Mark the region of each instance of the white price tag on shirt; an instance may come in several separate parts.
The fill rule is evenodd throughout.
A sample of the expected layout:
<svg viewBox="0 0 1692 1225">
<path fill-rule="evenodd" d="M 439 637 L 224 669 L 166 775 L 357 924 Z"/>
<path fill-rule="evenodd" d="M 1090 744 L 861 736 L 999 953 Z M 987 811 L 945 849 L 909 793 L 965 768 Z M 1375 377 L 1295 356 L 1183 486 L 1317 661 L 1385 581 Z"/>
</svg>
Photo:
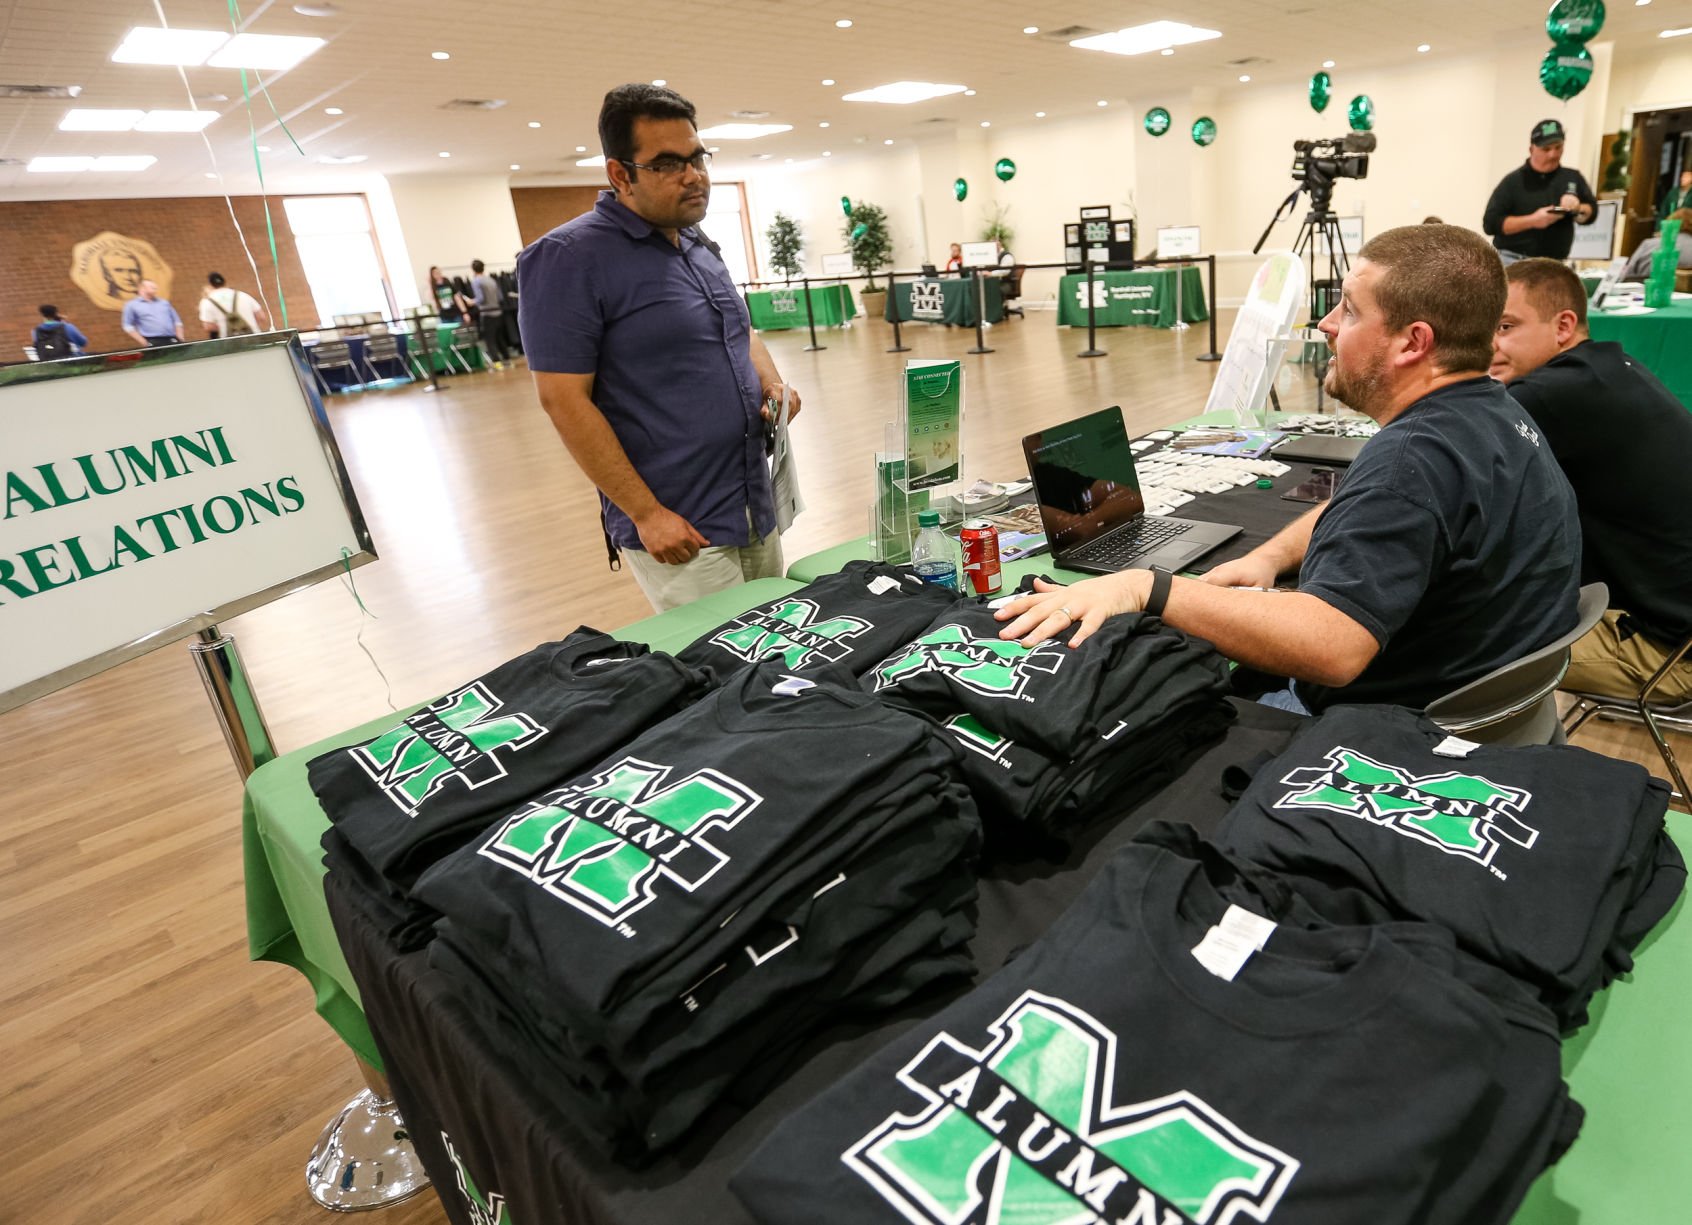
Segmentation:
<svg viewBox="0 0 1692 1225">
<path fill-rule="evenodd" d="M 1438 744 L 1433 747 L 1432 752 L 1437 756 L 1460 759 L 1465 758 L 1480 746 L 1477 742 L 1473 742 L 1454 736 L 1448 735 Z"/>
</svg>

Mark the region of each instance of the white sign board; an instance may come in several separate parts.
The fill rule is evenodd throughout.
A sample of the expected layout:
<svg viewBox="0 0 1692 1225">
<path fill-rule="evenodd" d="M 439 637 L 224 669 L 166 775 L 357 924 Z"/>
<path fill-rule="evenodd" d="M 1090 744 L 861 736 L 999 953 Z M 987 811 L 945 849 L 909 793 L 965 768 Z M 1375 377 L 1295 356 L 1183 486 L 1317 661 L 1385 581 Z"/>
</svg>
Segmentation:
<svg viewBox="0 0 1692 1225">
<path fill-rule="evenodd" d="M 999 253 L 995 242 L 987 241 L 985 242 L 966 242 L 962 244 L 962 259 L 965 267 L 992 267 L 998 265 Z"/>
<path fill-rule="evenodd" d="M 1569 255 L 1569 259 L 1586 260 L 1608 260 L 1612 258 L 1620 201 L 1610 199 L 1597 201 L 1595 218 L 1590 225 L 1575 225 L 1575 235 Z"/>
<path fill-rule="evenodd" d="M 829 253 L 821 255 L 821 263 L 823 275 L 832 277 L 839 276 L 852 276 L 855 271 L 850 253 Z"/>
<path fill-rule="evenodd" d="M 1296 255 L 1286 253 L 1273 255 L 1257 270 L 1248 298 L 1239 310 L 1206 405 L 1206 411 L 1232 411 L 1237 424 L 1255 427 L 1274 377 L 1284 357 L 1284 339 L 1296 317 L 1306 309 L 1306 278 L 1304 268 Z"/>
<path fill-rule="evenodd" d="M 314 391 L 308 388 L 298 339 L 264 337 L 152 351 L 144 356 L 13 368 L 0 375 L 0 473 L 6 500 L 0 527 L 0 710 L 5 710 L 323 577 L 375 557 Z"/>
<path fill-rule="evenodd" d="M 1365 241 L 1364 220 L 1362 216 L 1342 216 L 1336 218 L 1342 243 L 1348 260 L 1356 259 Z M 1317 236 L 1315 246 L 1318 254 L 1325 256 L 1329 253 L 1326 231 L 1320 231 Z"/>
<path fill-rule="evenodd" d="M 1160 227 L 1157 231 L 1157 258 L 1162 259 L 1175 259 L 1197 256 L 1201 252 L 1200 235 L 1200 226 L 1176 226 L 1174 227 Z"/>
</svg>

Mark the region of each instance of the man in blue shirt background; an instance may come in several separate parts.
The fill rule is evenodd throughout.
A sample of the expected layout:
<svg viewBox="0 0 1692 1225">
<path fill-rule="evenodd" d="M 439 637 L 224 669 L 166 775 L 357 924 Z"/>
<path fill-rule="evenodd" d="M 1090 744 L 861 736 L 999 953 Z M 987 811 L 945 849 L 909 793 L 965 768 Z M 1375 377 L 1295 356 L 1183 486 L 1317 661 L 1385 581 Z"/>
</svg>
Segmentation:
<svg viewBox="0 0 1692 1225">
<path fill-rule="evenodd" d="M 784 384 L 761 340 L 752 332 L 746 308 L 720 256 L 695 228 L 708 211 L 710 156 L 699 140 L 692 103 L 666 88 L 632 83 L 607 93 L 598 124 L 611 190 L 601 192 L 593 211 L 556 228 L 529 246 L 519 258 L 521 334 L 541 402 L 575 461 L 599 489 L 606 534 L 659 612 L 750 579 L 781 575 L 783 566 L 765 445 L 768 404 L 786 396 L 791 415 L 799 411 L 799 396 Z"/>
<path fill-rule="evenodd" d="M 61 317 L 56 306 L 42 305 L 38 308 L 44 322 L 35 327 L 32 338 L 39 360 L 53 360 L 82 355 L 89 343 L 87 337 L 73 324 Z"/>
<path fill-rule="evenodd" d="M 171 303 L 158 295 L 158 287 L 153 280 L 141 280 L 138 289 L 138 295 L 124 306 L 121 321 L 122 330 L 141 344 L 155 347 L 180 343 L 184 338 L 183 323 Z"/>
</svg>

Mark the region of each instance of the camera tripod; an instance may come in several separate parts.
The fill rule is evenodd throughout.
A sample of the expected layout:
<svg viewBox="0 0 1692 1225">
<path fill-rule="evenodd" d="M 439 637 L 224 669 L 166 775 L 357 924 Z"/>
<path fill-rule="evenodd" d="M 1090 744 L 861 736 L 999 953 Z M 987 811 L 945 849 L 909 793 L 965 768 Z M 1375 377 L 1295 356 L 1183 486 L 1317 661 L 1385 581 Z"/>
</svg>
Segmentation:
<svg viewBox="0 0 1692 1225">
<path fill-rule="evenodd" d="M 1344 276 L 1349 269 L 1349 260 L 1338 218 L 1331 210 L 1331 187 L 1329 183 L 1323 191 L 1311 187 L 1311 208 L 1304 218 L 1293 245 L 1294 254 L 1307 264 L 1310 316 L 1305 328 L 1313 328 L 1338 301 Z M 1253 255 L 1260 251 L 1274 226 L 1291 214 L 1307 185 L 1300 183 L 1281 204 L 1253 248 Z M 1314 355 L 1314 370 L 1317 380 L 1317 413 L 1323 412 L 1323 388 L 1329 357 L 1327 347 L 1323 344 Z M 1327 277 L 1317 279 L 1317 235 L 1327 254 Z M 1271 385 L 1270 396 L 1276 411 L 1280 411 L 1279 397 Z"/>
</svg>

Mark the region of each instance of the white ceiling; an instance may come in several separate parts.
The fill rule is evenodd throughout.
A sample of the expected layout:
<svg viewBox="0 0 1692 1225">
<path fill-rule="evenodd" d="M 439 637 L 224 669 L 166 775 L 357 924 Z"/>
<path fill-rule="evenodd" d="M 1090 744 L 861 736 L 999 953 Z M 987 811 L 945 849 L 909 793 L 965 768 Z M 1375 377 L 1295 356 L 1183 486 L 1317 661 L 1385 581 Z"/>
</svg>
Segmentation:
<svg viewBox="0 0 1692 1225">
<path fill-rule="evenodd" d="M 1421 41 L 1438 57 L 1546 47 L 1543 0 L 1184 0 L 1181 5 L 1096 0 L 1044 3 L 978 0 L 968 7 L 894 0 L 723 0 L 712 6 L 655 0 L 626 8 L 576 0 L 412 0 L 404 5 L 338 0 L 339 15 L 320 19 L 296 14 L 287 0 L 253 1 L 243 9 L 246 30 L 325 37 L 330 44 L 292 71 L 265 75 L 270 98 L 305 154 L 297 154 L 254 83 L 253 119 L 272 190 L 335 190 L 366 174 L 511 174 L 515 183 L 597 182 L 600 172 L 575 170 L 577 144 L 599 152 L 593 125 L 604 90 L 623 81 L 663 78 L 697 104 L 702 126 L 727 120 L 732 110 L 758 110 L 795 130 L 722 150 L 719 175 L 753 153 L 806 160 L 829 148 L 836 156 L 950 129 L 1096 112 L 1096 105 L 1198 88 L 1232 91 L 1303 81 L 1326 59 L 1335 59 L 1335 96 L 1367 91 L 1367 69 L 1415 58 Z M 112 64 L 109 57 L 131 26 L 160 24 L 150 0 L 0 0 L 0 83 L 82 85 L 75 102 L 0 99 L 0 158 L 147 153 L 159 163 L 137 173 L 44 175 L 0 165 L 0 199 L 187 195 L 215 192 L 207 149 L 197 134 L 59 133 L 56 126 L 69 106 L 186 109 L 186 92 L 175 68 Z M 258 183 L 237 70 L 186 69 L 191 90 L 222 115 L 206 132 L 231 192 L 256 192 Z M 1169 17 L 1220 30 L 1224 37 L 1163 55 L 1121 57 L 1080 50 L 1021 29 L 1078 26 L 1104 31 Z M 1647 7 L 1612 0 L 1603 37 L 1624 49 L 1649 46 L 1664 25 L 1692 22 L 1686 0 L 1659 0 Z M 978 91 L 908 106 L 841 102 L 844 93 L 901 78 L 960 83 Z M 159 0 L 171 26 L 229 29 L 228 0 Z M 507 105 L 491 112 L 458 113 L 439 109 L 455 98 L 499 98 Z M 319 156 L 366 154 L 356 168 L 322 166 Z"/>
</svg>

